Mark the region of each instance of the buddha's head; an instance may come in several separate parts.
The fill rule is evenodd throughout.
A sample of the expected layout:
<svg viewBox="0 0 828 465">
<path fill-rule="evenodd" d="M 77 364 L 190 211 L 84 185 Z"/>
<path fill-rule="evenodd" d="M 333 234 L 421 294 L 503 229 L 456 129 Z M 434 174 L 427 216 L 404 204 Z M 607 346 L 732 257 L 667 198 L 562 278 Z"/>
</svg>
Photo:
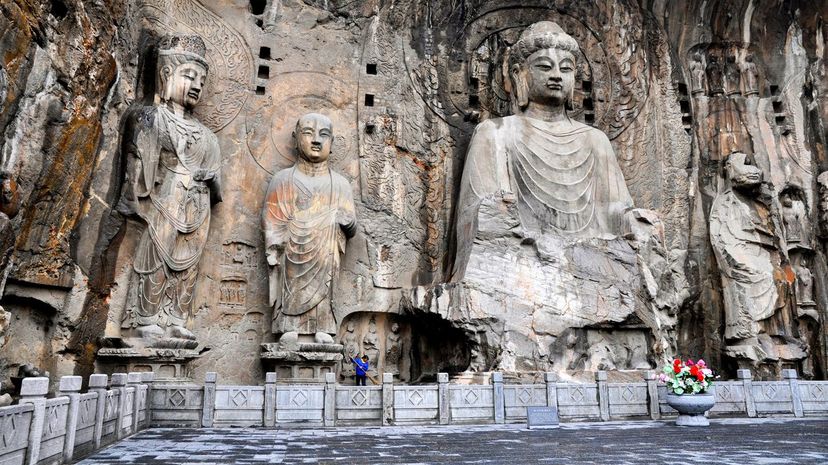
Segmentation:
<svg viewBox="0 0 828 465">
<path fill-rule="evenodd" d="M 748 188 L 758 186 L 763 181 L 763 174 L 761 169 L 751 164 L 745 153 L 739 152 L 733 152 L 728 157 L 725 163 L 725 169 L 726 175 L 733 187 L 738 188 Z"/>
<path fill-rule="evenodd" d="M 156 85 L 158 96 L 162 103 L 171 103 L 182 107 L 187 110 L 192 110 L 201 98 L 209 67 L 206 58 L 206 47 L 203 40 L 197 36 L 173 35 L 164 37 L 160 42 L 158 48 L 158 77 Z"/>
<path fill-rule="evenodd" d="M 320 163 L 326 161 L 330 156 L 333 137 L 333 129 L 331 120 L 327 116 L 317 113 L 310 113 L 301 117 L 297 122 L 293 135 L 298 153 L 301 158 L 312 163 Z"/>
<path fill-rule="evenodd" d="M 533 24 L 523 31 L 518 40 L 510 49 L 510 65 L 509 72 L 513 88 L 513 111 L 518 112 L 524 110 L 530 101 L 553 107 L 562 106 L 572 100 L 575 84 L 576 58 L 579 48 L 575 39 L 565 33 L 559 25 L 553 22 L 543 21 Z"/>
</svg>

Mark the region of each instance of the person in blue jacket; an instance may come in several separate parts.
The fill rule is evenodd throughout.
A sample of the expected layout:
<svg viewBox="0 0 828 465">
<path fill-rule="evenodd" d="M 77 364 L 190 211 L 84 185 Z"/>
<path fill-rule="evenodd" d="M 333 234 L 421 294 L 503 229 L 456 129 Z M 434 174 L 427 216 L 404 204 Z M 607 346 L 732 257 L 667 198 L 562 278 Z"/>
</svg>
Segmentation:
<svg viewBox="0 0 828 465">
<path fill-rule="evenodd" d="M 361 386 L 366 386 L 367 373 L 370 367 L 369 362 L 369 357 L 366 355 L 364 355 L 360 358 L 351 358 L 352 364 L 353 362 L 355 366 L 356 378 L 356 385 Z"/>
</svg>

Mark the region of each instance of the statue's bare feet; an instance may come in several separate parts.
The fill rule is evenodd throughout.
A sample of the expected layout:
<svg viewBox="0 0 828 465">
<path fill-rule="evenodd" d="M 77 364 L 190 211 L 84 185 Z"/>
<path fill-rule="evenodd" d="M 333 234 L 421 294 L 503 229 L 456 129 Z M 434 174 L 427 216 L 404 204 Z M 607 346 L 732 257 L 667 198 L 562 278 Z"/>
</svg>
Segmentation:
<svg viewBox="0 0 828 465">
<path fill-rule="evenodd" d="M 150 325 L 146 326 L 143 326 L 136 328 L 136 331 L 139 336 L 146 341 L 154 341 L 159 339 L 164 336 L 164 330 L 160 326 L 156 325 Z"/>
<path fill-rule="evenodd" d="M 298 332 L 294 331 L 284 333 L 280 338 L 279 341 L 284 347 L 289 348 L 294 348 L 298 347 L 299 340 L 299 336 Z"/>
<path fill-rule="evenodd" d="M 317 332 L 315 335 L 315 341 L 316 343 L 325 344 L 331 344 L 335 343 L 333 338 L 330 334 L 322 332 Z"/>
</svg>

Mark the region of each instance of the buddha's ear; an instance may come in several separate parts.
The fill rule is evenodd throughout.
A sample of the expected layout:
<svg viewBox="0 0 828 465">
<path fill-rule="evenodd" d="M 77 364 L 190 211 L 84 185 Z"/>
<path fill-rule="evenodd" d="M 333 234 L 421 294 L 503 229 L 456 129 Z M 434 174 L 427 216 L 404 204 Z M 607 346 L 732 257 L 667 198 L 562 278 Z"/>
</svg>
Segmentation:
<svg viewBox="0 0 828 465">
<path fill-rule="evenodd" d="M 524 71 L 520 64 L 515 64 L 511 65 L 509 74 L 512 82 L 512 89 L 513 95 L 512 99 L 513 103 L 516 107 L 512 111 L 524 110 L 528 105 L 528 85 Z"/>
</svg>

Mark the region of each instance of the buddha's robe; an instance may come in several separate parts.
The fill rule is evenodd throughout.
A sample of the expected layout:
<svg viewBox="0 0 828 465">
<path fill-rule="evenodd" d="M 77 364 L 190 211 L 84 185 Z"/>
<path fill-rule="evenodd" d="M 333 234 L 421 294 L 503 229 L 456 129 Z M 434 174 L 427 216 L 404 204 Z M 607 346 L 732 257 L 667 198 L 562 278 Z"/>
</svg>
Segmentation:
<svg viewBox="0 0 828 465">
<path fill-rule="evenodd" d="M 775 248 L 773 244 L 773 235 L 762 226 L 759 215 L 751 206 L 753 201 L 742 197 L 730 188 L 716 197 L 711 208 L 710 219 L 710 238 L 722 276 L 722 285 L 725 307 L 725 338 L 741 340 L 756 337 L 760 329 L 758 322 L 772 316 L 777 306 L 778 294 L 774 278 L 774 267 L 771 260 L 771 251 Z"/>
<path fill-rule="evenodd" d="M 277 265 L 271 275 L 271 303 L 274 307 L 273 333 L 278 334 L 293 331 L 303 334 L 336 333 L 336 321 L 331 305 L 332 291 L 347 240 L 355 232 L 355 209 L 350 183 L 343 177 L 330 169 L 324 175 L 308 176 L 294 166 L 276 173 L 272 179 L 268 190 L 262 219 L 266 248 L 276 247 L 280 252 Z"/>
<path fill-rule="evenodd" d="M 132 142 L 127 145 L 128 156 L 135 157 L 136 164 L 130 179 L 137 205 L 137 214 L 146 224 L 135 253 L 133 268 L 136 276 L 132 284 L 137 291 L 137 301 L 127 309 L 122 327 L 132 327 L 151 325 L 184 327 L 192 309 L 193 290 L 197 275 L 197 266 L 206 242 L 209 229 L 212 200 L 219 198 L 218 191 L 218 174 L 220 167 L 220 149 L 215 134 L 196 120 L 181 118 L 163 106 L 144 108 L 132 123 Z M 209 182 L 195 180 L 193 176 L 200 169 L 216 172 L 216 179 Z"/>
<path fill-rule="evenodd" d="M 454 282 L 462 279 L 476 234 L 479 206 L 484 199 L 497 195 L 516 200 L 522 235 L 531 239 L 549 233 L 579 238 L 599 237 L 606 238 L 623 234 L 624 213 L 634 206 L 608 138 L 601 131 L 577 122 L 550 123 L 523 116 L 511 116 L 487 121 L 477 127 L 471 141 L 463 173 L 457 209 L 457 254 L 453 276 Z"/>
</svg>

